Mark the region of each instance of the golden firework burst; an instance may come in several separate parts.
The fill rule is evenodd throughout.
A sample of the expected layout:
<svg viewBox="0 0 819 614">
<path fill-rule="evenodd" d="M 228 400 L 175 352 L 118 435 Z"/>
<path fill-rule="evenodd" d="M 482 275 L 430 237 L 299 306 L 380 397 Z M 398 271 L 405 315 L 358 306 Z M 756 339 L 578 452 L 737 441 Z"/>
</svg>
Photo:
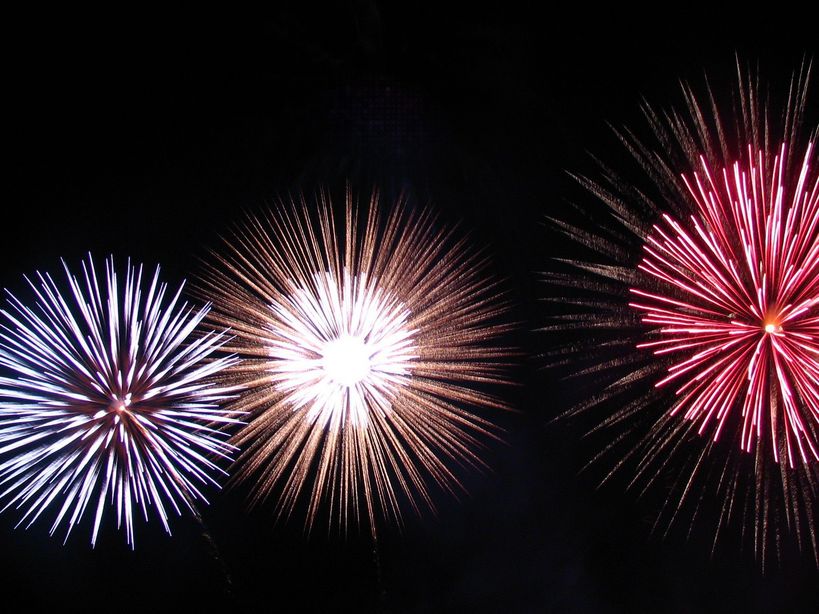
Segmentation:
<svg viewBox="0 0 819 614">
<path fill-rule="evenodd" d="M 225 348 L 244 359 L 227 373 L 246 390 L 233 408 L 246 412 L 248 422 L 231 441 L 242 449 L 235 478 L 252 483 L 254 504 L 277 491 L 280 511 L 289 515 L 300 500 L 306 500 L 308 528 L 324 505 L 343 527 L 365 514 L 374 532 L 377 513 L 400 522 L 403 498 L 413 509 L 434 508 L 431 484 L 454 493 L 462 489 L 456 466 L 483 466 L 479 451 L 488 438 L 497 438 L 499 431 L 484 410 L 507 408 L 493 393 L 493 386 L 507 382 L 505 362 L 511 353 L 496 342 L 510 327 L 502 318 L 507 307 L 487 269 L 488 262 L 453 230 L 442 230 L 429 208 L 415 213 L 403 198 L 382 218 L 376 193 L 362 213 L 348 190 L 343 218 L 336 216 L 325 194 L 312 207 L 303 199 L 264 214 L 248 216 L 225 243 L 226 250 L 206 266 L 200 289 L 214 304 L 210 320 L 231 328 L 234 338 Z"/>
</svg>

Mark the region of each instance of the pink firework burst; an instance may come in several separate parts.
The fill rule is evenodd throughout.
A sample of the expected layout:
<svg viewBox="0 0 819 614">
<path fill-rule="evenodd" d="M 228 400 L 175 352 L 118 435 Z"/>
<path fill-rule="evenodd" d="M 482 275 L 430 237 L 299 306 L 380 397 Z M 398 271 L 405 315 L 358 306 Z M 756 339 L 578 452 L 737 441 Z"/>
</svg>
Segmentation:
<svg viewBox="0 0 819 614">
<path fill-rule="evenodd" d="M 806 149 L 795 186 L 789 184 L 783 170 L 788 166 L 784 144 L 768 169 L 764 152 L 748 151 L 747 157 L 716 175 L 705 160 L 693 179 L 684 178 L 697 211 L 684 223 L 667 214 L 654 227 L 644 246 L 645 255 L 639 267 L 668 291 L 663 293 L 631 288 L 638 298 L 630 305 L 643 313 L 642 322 L 659 328 L 660 339 L 638 345 L 675 359 L 658 386 L 677 384 L 678 400 L 672 411 L 698 423 L 698 433 L 712 432 L 716 441 L 734 411 L 742 415 L 738 443 L 744 451 L 752 451 L 756 439 L 768 436 L 775 461 L 810 463 L 819 460 L 817 436 L 819 412 L 819 175 L 811 174 L 812 142 Z"/>
<path fill-rule="evenodd" d="M 764 96 L 757 78 L 738 69 L 739 76 L 733 113 L 724 112 L 709 87 L 705 99 L 683 85 L 686 110 L 663 112 L 644 106 L 652 137 L 643 140 L 630 130 L 614 131 L 642 171 L 637 181 L 604 165 L 596 178 L 575 177 L 605 205 L 602 216 L 577 210 L 583 221 L 552 220 L 570 239 L 577 257 L 560 261 L 568 268 L 545 275 L 550 285 L 570 290 L 554 297 L 556 323 L 548 327 L 566 341 L 551 354 L 553 365 L 573 366 L 569 377 L 597 387 L 566 414 L 572 417 L 595 416 L 590 435 L 605 437 L 593 462 L 614 457 L 613 467 L 606 476 L 628 472 L 630 485 L 645 493 L 659 481 L 667 494 L 655 526 L 665 525 L 667 530 L 686 514 L 693 520 L 715 514 L 716 540 L 733 521 L 752 529 L 755 550 L 764 562 L 770 542 L 780 548 L 783 529 L 795 532 L 800 547 L 807 538 L 819 563 L 814 506 L 819 486 L 819 188 L 815 144 L 817 132 L 804 127 L 809 66 L 795 74 L 783 106 Z"/>
</svg>

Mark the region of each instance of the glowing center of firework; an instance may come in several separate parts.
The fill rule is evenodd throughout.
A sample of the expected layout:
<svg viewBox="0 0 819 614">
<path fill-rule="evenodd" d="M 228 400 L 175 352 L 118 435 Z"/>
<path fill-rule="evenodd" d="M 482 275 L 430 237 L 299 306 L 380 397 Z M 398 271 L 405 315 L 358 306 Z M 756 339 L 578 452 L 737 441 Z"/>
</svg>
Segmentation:
<svg viewBox="0 0 819 614">
<path fill-rule="evenodd" d="M 116 413 L 120 413 L 127 412 L 131 404 L 131 394 L 127 394 L 124 398 L 116 398 L 112 401 L 108 410 Z"/>
<path fill-rule="evenodd" d="M 311 285 L 298 289 L 290 296 L 271 305 L 272 315 L 270 332 L 274 333 L 268 348 L 270 360 L 269 369 L 278 389 L 288 395 L 288 401 L 295 410 L 305 408 L 310 420 L 319 420 L 333 430 L 348 422 L 363 427 L 369 423 L 372 414 L 383 414 L 391 410 L 393 400 L 411 376 L 416 358 L 415 330 L 408 327 L 409 312 L 402 303 L 363 276 L 353 276 L 345 271 L 340 279 L 332 273 L 316 273 Z"/>
<path fill-rule="evenodd" d="M 781 318 L 780 314 L 776 312 L 772 312 L 767 315 L 763 321 L 763 329 L 766 334 L 776 335 L 783 333 L 783 328 L 781 324 Z"/>
<path fill-rule="evenodd" d="M 362 338 L 349 335 L 343 335 L 338 338 L 328 342 L 323 351 L 322 366 L 328 377 L 335 382 L 343 386 L 352 387 L 370 374 L 370 351 Z"/>
</svg>

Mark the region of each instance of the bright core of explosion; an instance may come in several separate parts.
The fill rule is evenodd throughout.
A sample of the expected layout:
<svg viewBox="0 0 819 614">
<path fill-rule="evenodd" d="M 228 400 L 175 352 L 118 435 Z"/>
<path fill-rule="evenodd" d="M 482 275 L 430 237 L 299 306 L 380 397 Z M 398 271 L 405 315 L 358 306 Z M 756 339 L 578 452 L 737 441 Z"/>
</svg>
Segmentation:
<svg viewBox="0 0 819 614">
<path fill-rule="evenodd" d="M 364 340 L 358 337 L 345 334 L 335 339 L 327 342 L 322 353 L 323 357 L 322 365 L 327 376 L 333 382 L 345 387 L 353 387 L 370 374 L 370 357 L 368 347 Z"/>
<path fill-rule="evenodd" d="M 289 395 L 294 410 L 307 408 L 309 420 L 321 422 L 325 426 L 336 429 L 349 419 L 353 425 L 364 426 L 370 421 L 370 411 L 389 411 L 392 400 L 411 374 L 413 360 L 418 358 L 413 338 L 416 332 L 406 325 L 410 313 L 403 304 L 382 291 L 364 275 L 352 276 L 345 270 L 339 280 L 337 275 L 329 272 L 313 275 L 313 288 L 300 287 L 271 306 L 277 321 L 274 337 L 268 341 L 269 358 L 274 362 L 270 370 L 279 389 Z"/>
</svg>

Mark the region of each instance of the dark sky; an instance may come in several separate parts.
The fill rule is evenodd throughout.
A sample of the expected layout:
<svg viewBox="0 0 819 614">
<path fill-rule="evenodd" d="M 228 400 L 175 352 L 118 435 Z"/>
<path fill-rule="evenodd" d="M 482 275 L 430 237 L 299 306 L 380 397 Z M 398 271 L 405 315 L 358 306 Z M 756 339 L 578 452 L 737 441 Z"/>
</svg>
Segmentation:
<svg viewBox="0 0 819 614">
<path fill-rule="evenodd" d="M 699 85 L 706 70 L 718 91 L 733 79 L 734 52 L 759 65 L 775 86 L 783 83 L 805 54 L 816 54 L 816 29 L 806 16 L 730 15 L 691 11 L 670 17 L 596 12 L 585 4 L 564 14 L 544 14 L 537 3 L 500 3 L 494 9 L 361 1 L 324 5 L 298 2 L 272 9 L 265 16 L 158 12 L 13 15 L 8 19 L 3 68 L 4 142 L 7 151 L 0 284 L 22 292 L 22 273 L 58 269 L 60 256 L 75 266 L 86 252 L 161 264 L 166 279 L 176 283 L 196 272 L 198 259 L 243 212 L 274 203 L 279 195 L 322 188 L 341 194 L 347 181 L 363 194 L 376 184 L 388 200 L 402 189 L 473 231 L 474 242 L 487 247 L 516 304 L 514 315 L 526 330 L 542 324 L 536 271 L 546 268 L 556 245 L 542 217 L 559 214 L 569 200 L 589 202 L 564 170 L 594 171 L 587 149 L 611 161 L 622 155 L 605 123 L 638 125 L 641 96 L 660 105 L 677 102 L 680 78 Z M 15 531 L 16 510 L 0 513 L 0 597 L 5 604 L 54 605 L 70 610 L 219 605 L 231 609 L 301 611 L 707 612 L 711 611 L 784 612 L 819 603 L 819 575 L 810 556 L 789 551 L 763 575 L 752 553 L 729 541 L 711 556 L 709 526 L 663 537 L 650 533 L 657 500 L 639 501 L 618 482 L 596 490 L 599 474 L 579 472 L 595 451 L 571 425 L 547 425 L 577 395 L 540 366 L 548 338 L 523 332 L 515 340 L 530 355 L 515 373 L 522 386 L 506 395 L 521 414 L 503 419 L 509 444 L 487 450 L 493 474 L 465 477 L 471 495 L 458 502 L 441 497 L 438 515 L 407 516 L 404 529 L 382 526 L 376 556 L 367 530 L 344 537 L 317 531 L 306 537 L 300 519 L 274 524 L 272 504 L 248 511 L 243 489 L 211 494 L 212 505 L 201 510 L 209 538 L 192 518 L 175 518 L 169 538 L 155 521 L 137 528 L 137 551 L 128 550 L 123 535 L 109 527 L 93 551 L 81 526 L 65 546 L 48 536 L 48 521 Z M 819 97 L 813 87 L 811 111 L 815 122 Z"/>
</svg>

